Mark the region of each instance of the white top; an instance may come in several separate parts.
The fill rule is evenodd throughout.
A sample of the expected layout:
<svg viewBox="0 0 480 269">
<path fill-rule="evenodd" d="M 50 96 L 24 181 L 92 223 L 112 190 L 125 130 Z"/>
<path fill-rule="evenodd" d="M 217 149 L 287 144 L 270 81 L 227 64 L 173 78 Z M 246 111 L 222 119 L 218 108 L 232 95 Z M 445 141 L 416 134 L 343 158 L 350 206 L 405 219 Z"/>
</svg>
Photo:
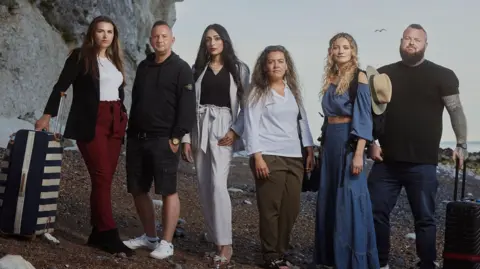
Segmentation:
<svg viewBox="0 0 480 269">
<path fill-rule="evenodd" d="M 301 145 L 299 135 L 300 128 L 303 145 L 304 147 L 313 146 L 313 141 L 305 111 L 302 107 L 300 111 L 302 119 L 298 122 L 299 107 L 296 102 L 295 98 L 290 89 L 286 86 L 283 97 L 271 89 L 271 94 L 262 100 L 261 98 L 256 104 L 249 104 L 245 109 L 245 127 L 244 131 L 246 148 L 247 154 L 251 155 L 258 152 L 262 152 L 262 155 L 272 155 L 290 157 L 302 157 Z"/>
<path fill-rule="evenodd" d="M 115 101 L 120 99 L 118 90 L 121 85 L 123 81 L 123 77 L 122 74 L 111 61 L 107 58 L 98 57 L 99 74 L 100 78 L 99 80 L 100 92 L 100 101 Z"/>
</svg>

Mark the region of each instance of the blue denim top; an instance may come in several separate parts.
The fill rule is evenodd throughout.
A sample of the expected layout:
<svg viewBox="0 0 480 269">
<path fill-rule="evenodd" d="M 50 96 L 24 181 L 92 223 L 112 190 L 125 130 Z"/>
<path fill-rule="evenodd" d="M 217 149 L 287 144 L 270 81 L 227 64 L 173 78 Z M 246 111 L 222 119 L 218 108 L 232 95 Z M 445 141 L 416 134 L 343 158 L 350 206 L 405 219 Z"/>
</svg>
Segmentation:
<svg viewBox="0 0 480 269">
<path fill-rule="evenodd" d="M 355 137 L 364 139 L 371 142 L 373 139 L 372 133 L 373 129 L 371 102 L 371 94 L 368 84 L 358 83 L 357 96 L 352 110 L 352 102 L 351 104 L 348 91 L 340 95 L 335 92 L 337 86 L 333 84 L 330 84 L 322 99 L 322 107 L 325 118 L 333 116 L 352 116 L 351 130 L 350 134 Z"/>
</svg>

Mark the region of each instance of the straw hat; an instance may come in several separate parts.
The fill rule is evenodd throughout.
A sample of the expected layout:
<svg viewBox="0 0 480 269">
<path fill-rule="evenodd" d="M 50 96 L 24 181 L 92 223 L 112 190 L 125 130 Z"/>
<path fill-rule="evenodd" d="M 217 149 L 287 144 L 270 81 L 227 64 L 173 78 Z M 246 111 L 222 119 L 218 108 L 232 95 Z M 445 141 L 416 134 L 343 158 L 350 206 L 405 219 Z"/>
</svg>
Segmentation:
<svg viewBox="0 0 480 269">
<path fill-rule="evenodd" d="M 366 71 L 367 78 L 369 83 L 369 86 L 371 91 L 372 105 L 373 111 L 377 116 L 385 112 L 388 103 L 390 102 L 392 94 L 392 86 L 391 81 L 387 74 L 380 74 L 375 68 L 371 66 L 367 66 Z"/>
</svg>

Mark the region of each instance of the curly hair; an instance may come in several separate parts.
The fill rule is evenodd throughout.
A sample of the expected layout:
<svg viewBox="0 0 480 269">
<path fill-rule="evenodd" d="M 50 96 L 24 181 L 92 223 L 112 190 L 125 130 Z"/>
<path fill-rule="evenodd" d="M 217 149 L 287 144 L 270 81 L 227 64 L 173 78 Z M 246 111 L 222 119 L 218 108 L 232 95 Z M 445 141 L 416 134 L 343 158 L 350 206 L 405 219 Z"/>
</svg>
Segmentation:
<svg viewBox="0 0 480 269">
<path fill-rule="evenodd" d="M 329 44 L 328 52 L 324 69 L 323 82 L 323 86 L 320 95 L 324 94 L 327 90 L 330 85 L 335 79 L 339 77 L 339 82 L 336 89 L 336 93 L 340 95 L 347 91 L 354 76 L 357 68 L 359 68 L 358 55 L 358 47 L 356 42 L 350 34 L 346 33 L 338 33 L 330 39 Z M 332 50 L 335 43 L 339 38 L 344 38 L 350 43 L 350 47 L 352 51 L 352 56 L 350 61 L 343 67 L 339 69 L 335 62 L 333 58 Z"/>
<path fill-rule="evenodd" d="M 257 60 L 252 74 L 251 85 L 251 89 L 248 100 L 250 102 L 255 103 L 264 98 L 271 93 L 270 89 L 270 82 L 268 78 L 266 70 L 267 62 L 267 58 L 270 52 L 282 52 L 285 58 L 287 68 L 284 79 L 292 92 L 299 107 L 302 107 L 301 88 L 300 90 L 299 84 L 298 77 L 295 65 L 290 54 L 286 48 L 280 45 L 275 45 L 266 47 L 261 53 Z"/>
</svg>

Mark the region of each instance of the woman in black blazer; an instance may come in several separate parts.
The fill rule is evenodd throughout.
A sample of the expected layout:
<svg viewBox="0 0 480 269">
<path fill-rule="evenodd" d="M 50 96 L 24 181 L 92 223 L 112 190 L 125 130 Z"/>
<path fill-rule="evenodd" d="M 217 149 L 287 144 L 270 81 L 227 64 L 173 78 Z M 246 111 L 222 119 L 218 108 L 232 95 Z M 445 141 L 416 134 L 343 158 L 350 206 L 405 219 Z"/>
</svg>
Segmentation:
<svg viewBox="0 0 480 269">
<path fill-rule="evenodd" d="M 92 184 L 90 201 L 91 209 L 91 224 L 93 228 L 87 243 L 110 253 L 124 253 L 131 256 L 132 251 L 124 245 L 120 238 L 113 217 L 111 203 L 111 186 L 114 173 L 116 168 L 127 123 L 127 113 L 123 103 L 125 81 L 123 56 L 119 41 L 117 28 L 110 18 L 100 15 L 91 22 L 81 47 L 73 50 L 66 61 L 63 69 L 46 105 L 43 116 L 37 121 L 35 126 L 36 130 L 49 129 L 49 119 L 57 116 L 61 95 L 73 84 L 73 99 L 63 137 L 75 140 L 90 174 Z"/>
</svg>

